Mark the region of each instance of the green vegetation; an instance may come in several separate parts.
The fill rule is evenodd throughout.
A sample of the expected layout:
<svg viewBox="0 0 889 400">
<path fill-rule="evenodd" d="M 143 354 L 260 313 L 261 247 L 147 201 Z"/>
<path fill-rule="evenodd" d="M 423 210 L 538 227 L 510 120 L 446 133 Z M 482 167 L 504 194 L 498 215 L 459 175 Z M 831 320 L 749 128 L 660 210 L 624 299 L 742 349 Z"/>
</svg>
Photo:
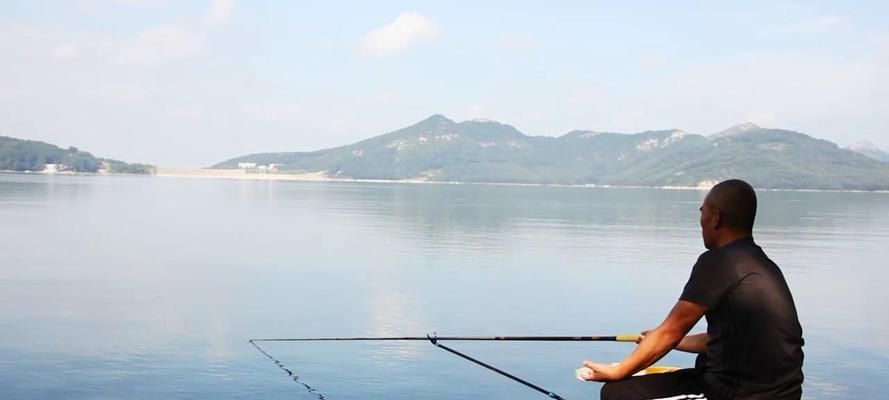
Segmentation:
<svg viewBox="0 0 889 400">
<path fill-rule="evenodd" d="M 63 149 L 51 144 L 36 141 L 16 139 L 10 137 L 0 136 L 0 170 L 13 171 L 44 171 L 48 165 L 55 165 L 58 171 L 67 171 L 81 173 L 94 173 L 106 171 L 112 173 L 147 174 L 153 174 L 155 170 L 154 166 L 143 164 L 131 164 L 116 160 L 97 158 L 90 153 L 81 151 L 75 147 Z"/>
<path fill-rule="evenodd" d="M 333 178 L 386 179 L 392 180 L 417 178 L 435 181 L 621 185 L 626 186 L 695 186 L 708 181 L 717 181 L 733 177 L 744 179 L 762 188 L 889 190 L 889 163 L 879 162 L 833 144 L 793 131 L 761 128 L 751 124 L 744 124 L 719 134 L 708 136 L 690 134 L 677 130 L 651 131 L 634 134 L 627 134 L 575 131 L 557 138 L 526 136 L 511 126 L 491 121 L 468 121 L 457 123 L 438 114 L 412 126 L 346 146 L 312 152 L 254 154 L 228 160 L 211 167 L 234 169 L 243 161 L 262 165 L 275 164 L 279 172 L 324 172 Z"/>
<path fill-rule="evenodd" d="M 154 174 L 156 171 L 156 167 L 152 165 L 139 163 L 128 163 L 111 159 L 101 159 L 106 163 L 109 173 L 122 174 Z"/>
</svg>

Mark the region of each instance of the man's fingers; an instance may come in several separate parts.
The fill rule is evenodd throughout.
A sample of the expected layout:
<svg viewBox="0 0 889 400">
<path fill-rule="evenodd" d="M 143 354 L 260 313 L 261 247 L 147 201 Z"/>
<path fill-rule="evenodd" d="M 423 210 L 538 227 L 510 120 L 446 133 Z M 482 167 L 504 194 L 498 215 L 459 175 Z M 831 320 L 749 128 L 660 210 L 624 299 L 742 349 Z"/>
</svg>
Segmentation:
<svg viewBox="0 0 889 400">
<path fill-rule="evenodd" d="M 611 366 L 604 364 L 594 363 L 590 361 L 584 361 L 584 365 L 591 370 L 589 376 L 585 376 L 584 379 L 587 380 L 602 382 L 609 381 L 610 371 Z"/>
<path fill-rule="evenodd" d="M 591 369 L 595 372 L 598 372 L 608 368 L 609 366 L 605 364 L 596 363 L 586 360 L 588 361 L 584 361 L 584 366 Z"/>
</svg>

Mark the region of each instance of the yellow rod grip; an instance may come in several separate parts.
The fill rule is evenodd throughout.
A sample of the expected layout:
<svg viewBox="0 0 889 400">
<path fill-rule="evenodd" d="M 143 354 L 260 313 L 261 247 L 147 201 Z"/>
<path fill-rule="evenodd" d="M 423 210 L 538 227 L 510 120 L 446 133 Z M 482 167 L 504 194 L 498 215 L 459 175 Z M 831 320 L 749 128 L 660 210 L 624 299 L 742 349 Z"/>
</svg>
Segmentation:
<svg viewBox="0 0 889 400">
<path fill-rule="evenodd" d="M 651 366 L 647 368 L 633 375 L 635 376 L 639 376 L 655 374 L 675 372 L 681 368 L 669 366 Z"/>
<path fill-rule="evenodd" d="M 639 335 L 617 335 L 616 337 L 616 341 L 621 342 L 635 342 L 637 339 Z"/>
</svg>

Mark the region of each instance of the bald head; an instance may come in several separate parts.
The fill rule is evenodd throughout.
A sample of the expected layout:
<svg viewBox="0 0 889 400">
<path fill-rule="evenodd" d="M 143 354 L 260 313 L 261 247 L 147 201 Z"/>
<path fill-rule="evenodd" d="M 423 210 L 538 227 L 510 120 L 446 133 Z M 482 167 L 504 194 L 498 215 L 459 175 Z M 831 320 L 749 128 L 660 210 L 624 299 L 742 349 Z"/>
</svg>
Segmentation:
<svg viewBox="0 0 889 400">
<path fill-rule="evenodd" d="M 732 179 L 720 183 L 714 186 L 709 193 L 705 201 L 712 207 L 719 210 L 720 218 L 721 223 L 727 228 L 750 234 L 753 228 L 757 206 L 757 200 L 753 187 L 743 180 Z"/>
</svg>

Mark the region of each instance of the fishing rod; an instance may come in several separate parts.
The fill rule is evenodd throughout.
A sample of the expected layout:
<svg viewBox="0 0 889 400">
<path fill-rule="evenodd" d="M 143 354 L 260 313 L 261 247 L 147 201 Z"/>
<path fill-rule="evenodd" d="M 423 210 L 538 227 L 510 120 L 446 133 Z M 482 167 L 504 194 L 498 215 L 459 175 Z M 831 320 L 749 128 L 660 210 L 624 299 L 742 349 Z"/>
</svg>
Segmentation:
<svg viewBox="0 0 889 400">
<path fill-rule="evenodd" d="M 548 396 L 548 397 L 559 400 L 566 400 L 563 397 L 553 392 L 543 388 L 493 366 L 476 359 L 456 350 L 437 342 L 442 339 L 427 335 L 427 339 L 434 345 L 455 355 L 484 367 L 533 389 Z"/>
<path fill-rule="evenodd" d="M 635 342 L 639 335 L 616 335 L 614 336 L 447 336 L 437 337 L 436 340 L 441 341 L 585 341 Z M 430 340 L 428 336 L 400 336 L 398 337 L 322 337 L 300 338 L 262 338 L 250 339 L 250 342 L 288 342 L 311 341 L 423 341 Z"/>
<path fill-rule="evenodd" d="M 566 400 L 559 395 L 491 365 L 476 359 L 439 342 L 442 341 L 510 341 L 583 342 L 603 341 L 612 342 L 635 342 L 639 335 L 589 336 L 445 336 L 439 337 L 433 333 L 432 335 L 420 336 L 367 337 L 320 337 L 298 338 L 260 338 L 250 339 L 249 342 L 261 352 L 271 359 L 289 374 L 293 376 L 292 372 L 258 346 L 255 342 L 305 342 L 328 341 L 429 341 L 435 346 L 495 372 L 557 400 Z M 303 383 L 311 391 L 315 390 Z"/>
</svg>

